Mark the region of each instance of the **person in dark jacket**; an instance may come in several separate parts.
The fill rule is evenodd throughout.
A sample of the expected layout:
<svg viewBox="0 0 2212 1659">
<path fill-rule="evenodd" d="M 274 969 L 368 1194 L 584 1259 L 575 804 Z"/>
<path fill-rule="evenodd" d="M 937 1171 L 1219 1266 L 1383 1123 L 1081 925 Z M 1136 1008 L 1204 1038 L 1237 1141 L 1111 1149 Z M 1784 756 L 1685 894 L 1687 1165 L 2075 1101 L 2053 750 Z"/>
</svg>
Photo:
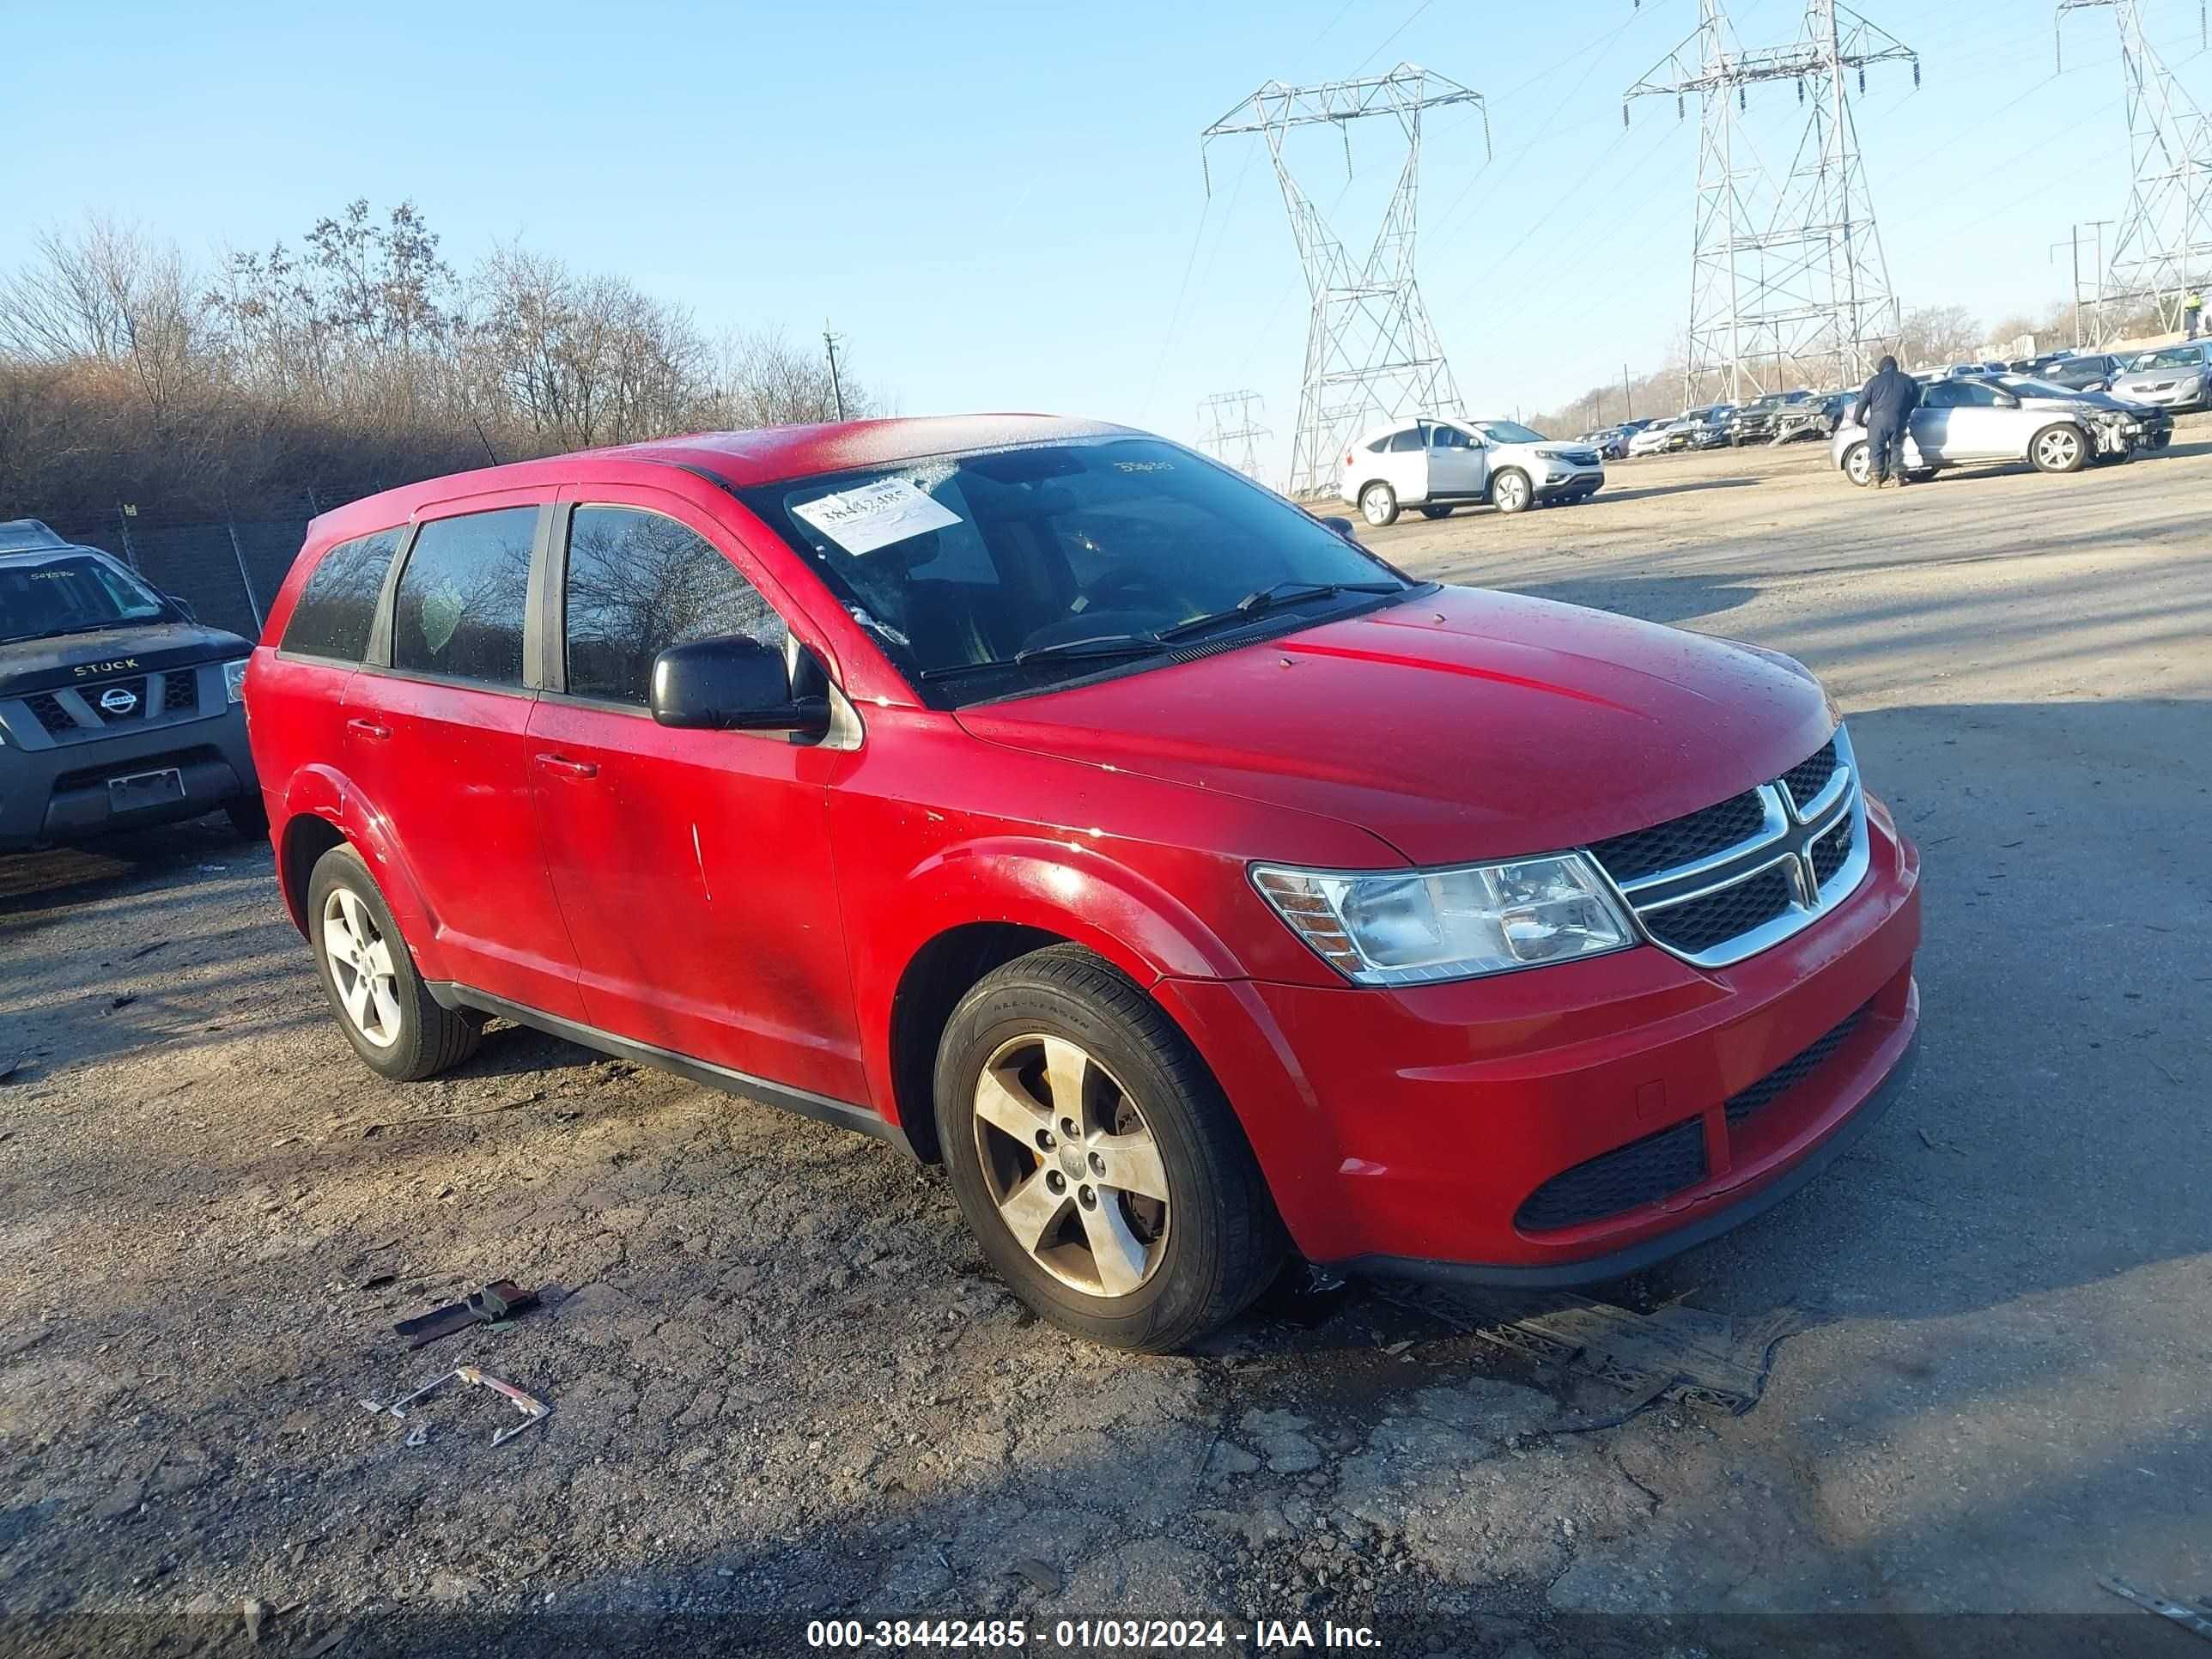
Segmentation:
<svg viewBox="0 0 2212 1659">
<path fill-rule="evenodd" d="M 1917 380 L 1901 371 L 1893 355 L 1882 357 L 1876 374 L 1867 384 L 1855 409 L 1854 420 L 1867 429 L 1872 485 L 1877 489 L 1888 482 L 1893 461 L 1900 488 L 1907 482 L 1904 459 L 1904 445 L 1909 416 L 1920 402 L 1920 387 Z"/>
</svg>

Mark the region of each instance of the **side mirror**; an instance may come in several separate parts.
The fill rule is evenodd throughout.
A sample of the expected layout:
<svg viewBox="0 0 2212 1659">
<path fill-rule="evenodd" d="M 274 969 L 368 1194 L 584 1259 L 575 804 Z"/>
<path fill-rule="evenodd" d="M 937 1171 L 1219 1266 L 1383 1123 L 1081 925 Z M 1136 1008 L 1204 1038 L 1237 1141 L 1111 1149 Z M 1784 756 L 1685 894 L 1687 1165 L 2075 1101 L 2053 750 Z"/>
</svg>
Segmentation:
<svg viewBox="0 0 2212 1659">
<path fill-rule="evenodd" d="M 1319 522 L 1347 542 L 1357 544 L 1356 527 L 1348 518 L 1331 515 L 1321 518 Z"/>
<path fill-rule="evenodd" d="M 693 641 L 665 648 L 654 659 L 649 705 L 656 723 L 678 728 L 781 732 L 817 738 L 828 732 L 830 709 L 826 696 L 794 697 L 783 653 L 746 635 L 732 635 Z"/>
<path fill-rule="evenodd" d="M 188 621 L 197 622 L 196 611 L 191 602 L 183 596 L 173 593 L 163 593 L 162 598 Z"/>
</svg>

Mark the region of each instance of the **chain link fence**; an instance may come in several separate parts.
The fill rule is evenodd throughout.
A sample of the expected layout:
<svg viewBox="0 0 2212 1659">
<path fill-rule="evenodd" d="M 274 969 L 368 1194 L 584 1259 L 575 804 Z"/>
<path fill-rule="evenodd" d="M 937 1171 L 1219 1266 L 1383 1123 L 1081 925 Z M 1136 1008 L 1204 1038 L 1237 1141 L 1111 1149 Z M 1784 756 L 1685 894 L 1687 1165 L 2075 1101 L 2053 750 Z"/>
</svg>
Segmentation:
<svg viewBox="0 0 2212 1659">
<path fill-rule="evenodd" d="M 317 504 L 310 498 L 301 500 L 295 513 L 283 516 L 181 521 L 142 506 L 122 506 L 94 518 L 49 518 L 45 520 L 56 533 L 70 542 L 100 549 L 125 560 L 158 591 L 185 599 L 201 623 L 258 640 L 266 611 L 306 538 Z"/>
</svg>

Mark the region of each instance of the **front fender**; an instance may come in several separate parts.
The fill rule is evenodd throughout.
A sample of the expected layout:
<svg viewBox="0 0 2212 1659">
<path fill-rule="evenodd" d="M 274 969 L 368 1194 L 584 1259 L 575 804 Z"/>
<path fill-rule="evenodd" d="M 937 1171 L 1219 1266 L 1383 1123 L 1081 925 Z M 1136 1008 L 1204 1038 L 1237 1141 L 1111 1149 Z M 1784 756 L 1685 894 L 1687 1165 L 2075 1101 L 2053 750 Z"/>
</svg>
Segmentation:
<svg viewBox="0 0 2212 1659">
<path fill-rule="evenodd" d="M 320 818 L 352 846 L 368 865 L 423 978 L 446 978 L 437 951 L 435 918 L 410 867 L 398 851 L 388 821 L 344 774 L 330 766 L 312 765 L 301 768 L 289 781 L 283 799 L 279 846 L 288 849 L 299 819 Z M 278 876 L 287 905 L 304 934 L 306 928 L 306 870 L 293 871 L 289 856 L 278 859 Z M 295 874 L 300 890 L 293 890 Z"/>
<path fill-rule="evenodd" d="M 886 1103 L 896 1101 L 892 1050 L 894 1004 L 907 969 L 932 942 L 957 929 L 987 922 L 1028 928 L 1084 945 L 1149 990 L 1165 978 L 1213 981 L 1241 976 L 1243 970 L 1229 946 L 1192 910 L 1152 879 L 1107 857 L 1085 839 L 998 835 L 937 848 L 899 878 L 890 902 L 868 905 L 868 924 L 852 934 L 854 997 L 872 1098 Z"/>
</svg>

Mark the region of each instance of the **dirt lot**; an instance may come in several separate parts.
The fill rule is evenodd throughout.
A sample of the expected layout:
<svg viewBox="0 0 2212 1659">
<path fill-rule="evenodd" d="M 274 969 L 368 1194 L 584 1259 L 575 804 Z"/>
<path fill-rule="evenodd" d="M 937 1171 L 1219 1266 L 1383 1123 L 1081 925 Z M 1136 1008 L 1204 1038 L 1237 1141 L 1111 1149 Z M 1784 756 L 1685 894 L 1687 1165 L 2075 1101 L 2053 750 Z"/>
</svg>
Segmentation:
<svg viewBox="0 0 2212 1659">
<path fill-rule="evenodd" d="M 985 1271 L 940 1179 L 875 1144 L 506 1028 L 453 1080 L 398 1090 L 355 1063 L 276 901 L 267 855 L 210 828 L 0 863 L 0 1066 L 21 1054 L 0 1110 L 0 1650 L 243 1650 L 242 1600 L 267 1605 L 261 1647 L 282 1653 L 729 1644 L 796 1651 L 819 1613 L 1085 1617 L 1217 1615 L 1370 1623 L 1395 1652 L 1644 1652 L 1661 1640 L 1626 1614 L 1729 1615 L 1694 1632 L 1708 1651 L 1844 1631 L 1859 1650 L 2199 1652 L 2191 1637 L 2100 1592 L 2100 1573 L 2187 1596 L 2212 1595 L 2212 1198 L 2204 1151 L 2211 1087 L 2212 425 L 2196 424 L 2167 456 L 2073 478 L 1986 473 L 1874 496 L 1843 485 L 1816 447 L 1637 461 L 1589 507 L 1401 526 L 1375 543 L 1422 573 L 1538 592 L 1778 646 L 1821 672 L 1850 717 L 1865 770 L 1921 842 L 1926 862 L 1925 1058 L 1909 1093 L 1860 1150 L 1789 1205 L 1609 1297 L 1643 1310 L 1671 1300 L 1741 1322 L 1796 1309 L 1760 1404 L 1741 1417 L 1666 1398 L 1608 1429 L 1628 1395 L 1502 1348 L 1444 1306 L 1370 1285 L 1282 1293 L 1202 1357 L 1139 1360 L 1084 1346 L 1030 1320 Z M 494 1450 L 505 1409 L 479 1393 L 436 1401 L 425 1446 L 359 1407 L 472 1360 L 553 1401 L 553 1418 Z M 405 1354 L 391 1322 L 499 1275 L 565 1292 L 550 1312 Z M 2002 1630 L 1955 1613 L 2070 1614 Z"/>
</svg>

